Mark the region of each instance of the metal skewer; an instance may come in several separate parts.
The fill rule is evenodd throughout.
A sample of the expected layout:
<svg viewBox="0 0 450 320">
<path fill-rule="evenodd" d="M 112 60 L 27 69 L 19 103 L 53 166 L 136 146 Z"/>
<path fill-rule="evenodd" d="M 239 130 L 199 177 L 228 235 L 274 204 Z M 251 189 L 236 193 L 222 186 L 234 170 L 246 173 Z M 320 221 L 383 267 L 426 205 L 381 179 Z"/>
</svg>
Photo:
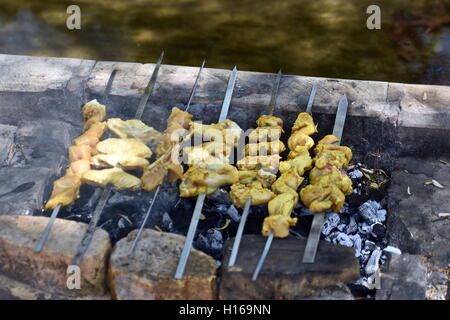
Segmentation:
<svg viewBox="0 0 450 320">
<path fill-rule="evenodd" d="M 252 201 L 252 198 L 247 198 L 245 204 L 244 209 L 240 221 L 238 228 L 233 245 L 228 265 L 228 267 L 232 267 L 235 264 L 237 257 L 244 229 L 247 219 Z M 274 82 L 272 88 L 271 99 L 268 106 L 267 113 L 268 115 L 272 115 L 276 105 L 276 100 L 278 93 L 279 86 L 281 81 L 282 73 L 280 69 Z"/>
<path fill-rule="evenodd" d="M 179 262 L 176 270 L 175 277 L 177 279 L 182 279 L 184 274 L 185 268 L 187 263 L 199 220 L 206 194 L 207 193 L 201 193 L 197 198 L 196 205 L 193 213 L 188 231 L 185 242 Z M 237 71 L 236 67 L 234 67 L 230 76 L 228 82 L 227 88 L 218 122 L 224 121 L 227 117 L 230 104 L 237 76 Z"/>
<path fill-rule="evenodd" d="M 93 236 L 102 212 L 112 191 L 112 185 L 108 185 L 104 190 L 98 203 L 94 211 L 93 215 L 86 231 L 74 257 L 73 256 L 72 265 L 79 265 L 83 257 L 89 246 Z M 164 55 L 164 50 L 160 56 L 154 69 L 151 77 L 146 87 L 142 96 L 135 115 L 135 119 L 140 119 L 142 115 L 148 100 L 154 88 L 158 74 Z"/>
<path fill-rule="evenodd" d="M 161 186 L 159 184 L 152 199 L 149 207 L 145 215 L 144 219 L 134 240 L 129 250 L 129 254 L 131 254 L 134 250 L 143 230 L 148 218 L 149 217 L 156 199 L 160 190 Z M 189 99 L 185 111 L 187 112 L 190 106 L 193 97 L 202 71 L 207 60 L 203 60 L 203 61 L 198 72 L 194 85 L 191 91 Z"/>
<path fill-rule="evenodd" d="M 317 250 L 320 238 L 321 230 L 324 220 L 325 213 L 321 213 L 315 214 L 313 220 L 310 231 L 307 241 L 303 258 L 303 263 L 314 263 Z M 345 93 L 341 98 L 339 102 L 337 113 L 333 130 L 333 135 L 337 137 L 340 140 L 342 137 L 343 130 L 345 122 L 348 106 L 348 101 Z M 335 144 L 340 144 L 340 141 Z"/>
<path fill-rule="evenodd" d="M 269 235 L 266 241 L 266 243 L 263 252 L 260 257 L 258 261 L 257 265 L 254 271 L 252 278 L 253 281 L 256 281 L 258 277 L 266 258 L 269 252 L 274 236 L 274 232 L 272 231 Z M 313 86 L 311 91 L 306 110 L 305 112 L 306 112 L 310 114 L 312 113 L 312 109 L 313 103 L 317 90 L 317 81 L 316 81 Z"/>
<path fill-rule="evenodd" d="M 35 247 L 35 252 L 40 253 L 42 250 L 46 242 L 51 231 L 51 229 L 53 225 L 62 206 L 61 204 L 58 204 L 54 209 L 49 220 L 47 225 L 42 234 L 39 241 Z M 118 70 L 114 69 L 111 74 L 109 78 L 101 101 L 102 101 L 105 106 L 107 104 L 109 95 L 111 91 L 112 85 L 113 82 L 115 77 Z"/>
</svg>

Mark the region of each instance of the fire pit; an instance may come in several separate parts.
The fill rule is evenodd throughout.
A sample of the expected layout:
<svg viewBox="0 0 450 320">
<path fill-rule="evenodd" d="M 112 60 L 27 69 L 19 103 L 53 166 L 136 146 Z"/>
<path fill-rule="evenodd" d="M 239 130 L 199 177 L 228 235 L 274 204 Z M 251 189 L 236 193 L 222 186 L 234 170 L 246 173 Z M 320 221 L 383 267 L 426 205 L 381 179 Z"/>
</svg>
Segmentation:
<svg viewBox="0 0 450 320">
<path fill-rule="evenodd" d="M 342 141 L 353 150 L 354 157 L 347 172 L 353 182 L 354 189 L 341 213 L 327 213 L 322 231 L 322 239 L 332 244 L 331 248 L 347 246 L 359 267 L 360 275 L 335 279 L 334 285 L 294 294 L 287 293 L 279 298 L 332 297 L 348 298 L 353 297 L 343 283 L 348 285 L 354 297 L 442 299 L 447 297 L 449 262 L 449 250 L 446 244 L 449 218 L 442 214 L 450 211 L 445 199 L 449 196 L 449 127 L 450 111 L 446 104 L 450 96 L 449 87 L 410 85 L 379 82 L 311 78 L 285 75 L 281 83 L 275 114 L 285 120 L 285 128 L 290 128 L 299 112 L 304 111 L 312 84 L 317 79 L 319 87 L 314 103 L 313 114 L 319 130 L 316 141 L 331 131 L 340 94 L 347 93 L 350 104 Z M 0 162 L 0 215 L 48 216 L 50 212 L 41 212 L 42 205 L 49 197 L 53 181 L 65 171 L 67 149 L 82 127 L 80 104 L 91 99 L 100 99 L 112 69 L 119 69 L 108 103 L 108 117 L 133 118 L 141 93 L 153 69 L 153 65 L 88 61 L 84 60 L 24 57 L 1 55 L 0 66 L 5 72 L 1 75 L 0 136 L 2 155 Z M 206 199 L 193 247 L 212 257 L 220 269 L 221 280 L 241 272 L 245 279 L 254 270 L 239 270 L 246 259 L 237 262 L 237 269 L 227 270 L 224 265 L 243 210 L 234 207 L 229 198 L 229 188 L 221 188 Z M 171 107 L 183 107 L 195 79 L 197 68 L 163 65 L 153 94 L 142 117 L 142 121 L 163 132 Z M 123 241 L 131 231 L 139 228 L 154 194 L 143 191 L 136 192 L 113 190 L 98 225 L 109 234 L 112 246 Z M 268 103 L 274 75 L 246 72 L 239 72 L 228 117 L 245 129 L 251 128 Z M 145 228 L 186 235 L 196 199 L 179 199 L 177 186 L 164 182 Z M 217 121 L 228 78 L 225 70 L 205 69 L 190 110 L 195 119 L 208 123 Z M 101 188 L 83 186 L 79 200 L 73 205 L 62 209 L 58 218 L 88 223 L 101 194 Z M 299 241 L 307 236 L 313 217 L 301 204 L 294 211 L 300 222 L 291 231 L 290 239 Z M 245 231 L 248 241 L 260 234 L 262 221 L 267 214 L 266 205 L 252 208 Z M 239 292 L 219 279 L 218 289 L 220 298 L 274 298 L 268 294 L 256 297 L 251 289 Z M 284 275 L 276 274 L 268 260 L 267 281 L 275 281 Z M 241 256 L 261 253 L 262 243 L 259 249 L 243 246 Z M 325 252 L 335 258 L 341 251 L 324 248 Z M 300 269 L 303 278 L 309 279 L 311 270 Z M 14 279 L 14 269 L 0 270 Z M 415 275 L 412 279 L 403 274 L 407 264 L 411 269 L 407 273 Z M 320 292 L 336 286 L 326 297 Z M 410 291 L 397 288 L 402 284 L 415 290 Z M 290 137 L 289 129 L 283 136 Z M 345 260 L 351 270 L 351 262 Z"/>
</svg>

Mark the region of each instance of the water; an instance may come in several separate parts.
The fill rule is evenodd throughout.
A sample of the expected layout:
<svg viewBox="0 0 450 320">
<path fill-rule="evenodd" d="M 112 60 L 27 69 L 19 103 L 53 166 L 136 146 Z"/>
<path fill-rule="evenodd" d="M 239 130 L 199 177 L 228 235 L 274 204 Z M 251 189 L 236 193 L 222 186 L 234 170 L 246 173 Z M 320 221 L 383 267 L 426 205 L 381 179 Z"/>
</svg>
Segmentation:
<svg viewBox="0 0 450 320">
<path fill-rule="evenodd" d="M 284 0 L 272 1 L 250 0 L 162 0 L 98 1 L 88 0 L 76 1 L 82 11 L 81 30 L 69 31 L 66 27 L 66 8 L 74 1 L 0 0 L 0 52 L 4 53 L 85 58 L 91 59 L 140 62 L 155 62 L 161 50 L 166 50 L 165 63 L 197 66 L 205 56 L 208 60 L 207 67 L 230 68 L 236 64 L 240 69 L 265 72 L 275 72 L 281 67 L 284 73 L 289 74 L 416 83 L 450 84 L 449 70 L 450 58 L 450 0 L 380 0 L 375 3 L 381 7 L 382 30 L 369 31 L 366 27 L 366 8 L 374 2 L 370 0 Z"/>
</svg>

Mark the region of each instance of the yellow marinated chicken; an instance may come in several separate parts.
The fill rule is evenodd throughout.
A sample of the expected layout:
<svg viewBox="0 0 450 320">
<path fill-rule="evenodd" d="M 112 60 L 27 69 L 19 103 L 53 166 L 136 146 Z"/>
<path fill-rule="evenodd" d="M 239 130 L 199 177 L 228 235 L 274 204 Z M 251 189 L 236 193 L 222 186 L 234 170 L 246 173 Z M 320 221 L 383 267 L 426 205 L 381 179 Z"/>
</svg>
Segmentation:
<svg viewBox="0 0 450 320">
<path fill-rule="evenodd" d="M 151 150 L 142 142 L 136 139 L 126 139 L 110 138 L 102 141 L 98 143 L 95 147 L 96 151 L 100 153 L 109 154 L 122 154 L 133 155 L 139 157 L 146 158 L 150 158 L 152 154 Z"/>
<path fill-rule="evenodd" d="M 274 232 L 274 236 L 278 238 L 286 238 L 289 234 L 289 227 L 295 226 L 297 222 L 297 218 L 292 218 L 291 214 L 297 202 L 295 195 L 291 192 L 286 192 L 288 193 L 283 193 L 277 196 L 269 202 L 268 206 L 269 216 L 264 219 L 262 230 L 262 236 L 268 236 L 270 232 Z"/>
<path fill-rule="evenodd" d="M 262 156 L 282 153 L 286 149 L 284 144 L 282 141 L 278 140 L 278 141 L 267 142 L 253 143 L 247 144 L 245 147 L 245 155 L 248 156 Z"/>
<path fill-rule="evenodd" d="M 258 127 L 250 132 L 249 136 L 249 142 L 252 143 L 265 142 L 269 142 L 278 141 L 282 135 L 283 131 L 282 127 L 278 126 L 273 126 L 275 127 Z"/>
<path fill-rule="evenodd" d="M 238 170 L 234 166 L 227 164 L 220 164 L 222 165 L 212 166 L 208 168 L 200 168 L 196 166 L 190 167 L 184 174 L 181 182 L 179 186 L 180 194 L 181 197 L 190 197 L 197 196 L 205 191 L 208 195 L 212 193 L 219 187 L 229 184 L 237 183 L 239 180 Z"/>
<path fill-rule="evenodd" d="M 312 160 L 309 153 L 309 149 L 313 147 L 314 142 L 310 135 L 314 134 L 317 130 L 312 118 L 308 113 L 300 113 L 293 125 L 291 135 L 288 141 L 288 145 L 290 152 L 288 156 L 288 160 L 280 162 L 280 169 L 281 175 L 272 185 L 272 190 L 278 195 L 270 201 L 268 205 L 269 211 L 269 217 L 265 218 L 263 225 L 262 234 L 267 237 L 273 231 L 275 236 L 280 238 L 287 237 L 289 233 L 289 227 L 296 224 L 298 218 L 292 218 L 291 214 L 298 201 L 297 189 L 304 180 L 303 176 L 306 170 L 312 169 Z"/>
<path fill-rule="evenodd" d="M 167 126 L 164 132 L 161 137 L 156 149 L 156 153 L 159 157 L 168 152 L 176 145 L 189 133 L 188 130 L 192 121 L 193 116 L 191 114 L 176 107 L 173 107 L 167 122 Z"/>
<path fill-rule="evenodd" d="M 76 145 L 74 146 L 70 146 L 69 149 L 69 161 L 71 162 L 79 160 L 89 160 L 91 157 L 92 148 L 90 146 L 86 145 Z"/>
<path fill-rule="evenodd" d="M 115 154 L 98 154 L 91 158 L 91 164 L 95 167 L 99 168 L 118 167 L 123 168 L 121 169 L 127 170 L 142 169 L 149 166 L 149 162 L 144 158 L 136 156 L 132 154 L 120 153 Z"/>
<path fill-rule="evenodd" d="M 44 208 L 46 210 L 54 209 L 58 205 L 67 206 L 73 204 L 75 200 L 79 198 L 79 190 L 81 185 L 81 181 L 79 177 L 75 175 L 67 174 L 54 182 L 53 187 L 52 193 Z"/>
<path fill-rule="evenodd" d="M 329 165 L 339 167 L 337 168 L 342 168 L 346 167 L 349 163 L 352 157 L 352 153 L 351 149 L 345 146 L 320 144 L 315 148 L 316 157 L 314 158 L 315 166 L 319 168 L 323 168 Z"/>
<path fill-rule="evenodd" d="M 199 166 L 201 162 L 202 163 L 216 164 L 219 163 L 229 163 L 229 157 L 232 151 L 232 146 L 227 145 L 216 141 L 206 142 L 199 146 L 187 147 L 183 148 L 183 152 L 187 159 L 187 163 L 190 165 L 195 165 Z"/>
<path fill-rule="evenodd" d="M 89 171 L 91 168 L 90 164 L 90 160 L 82 159 L 81 160 L 77 160 L 70 163 L 66 174 L 69 175 L 75 175 L 81 178 L 85 172 Z"/>
<path fill-rule="evenodd" d="M 105 187 L 110 184 L 119 189 L 126 189 L 134 191 L 140 189 L 141 185 L 141 180 L 119 168 L 108 168 L 110 169 L 94 170 L 90 170 L 84 173 L 82 178 L 82 182 L 91 185 L 96 186 Z"/>
<path fill-rule="evenodd" d="M 310 171 L 310 184 L 315 185 L 328 185 L 332 184 L 336 186 L 346 195 L 350 195 L 352 192 L 352 182 L 350 178 L 342 171 L 336 167 L 332 166 L 329 166 L 322 169 L 315 167 Z"/>
<path fill-rule="evenodd" d="M 106 115 L 106 107 L 98 102 L 95 98 L 94 100 L 88 102 L 83 106 L 82 110 L 83 118 L 85 122 L 84 129 L 84 131 L 88 130 L 92 125 L 98 122 L 102 122 L 105 119 Z"/>
<path fill-rule="evenodd" d="M 190 127 L 191 134 L 196 135 L 202 136 L 204 140 L 218 141 L 227 145 L 237 146 L 240 138 L 243 132 L 241 128 L 234 121 L 227 119 L 221 122 L 209 125 L 205 125 L 200 123 L 195 122 L 191 122 Z"/>
<path fill-rule="evenodd" d="M 279 166 L 279 161 L 281 157 L 277 154 L 272 155 L 264 156 L 247 156 L 236 162 L 237 167 L 241 170 L 255 170 L 264 169 L 268 171 L 277 171 Z"/>
<path fill-rule="evenodd" d="M 325 185 L 314 185 L 310 184 L 304 188 L 300 192 L 300 196 L 302 201 L 311 211 L 316 212 L 322 212 L 326 210 L 330 209 L 334 212 L 339 212 L 342 208 L 344 204 L 345 200 L 345 196 L 339 188 L 333 184 Z"/>
<path fill-rule="evenodd" d="M 231 199 L 233 203 L 236 207 L 241 208 L 244 206 L 247 199 L 250 198 L 252 199 L 251 205 L 254 206 L 261 205 L 267 203 L 276 196 L 270 189 L 269 189 L 262 186 L 261 182 L 257 181 L 253 181 L 252 183 L 248 184 L 236 183 L 231 186 L 230 195 Z"/>
<path fill-rule="evenodd" d="M 120 138 L 135 138 L 141 141 L 146 144 L 155 144 L 161 140 L 162 134 L 158 131 L 152 127 L 146 125 L 140 120 L 124 120 L 117 118 L 109 118 L 107 122 L 108 129 Z"/>
<path fill-rule="evenodd" d="M 180 164 L 175 161 L 171 161 L 171 154 L 167 153 L 159 158 L 149 166 L 145 168 L 143 174 L 141 178 L 142 184 L 142 188 L 147 191 L 152 191 L 158 187 L 158 185 L 162 184 L 166 176 L 168 175 L 170 183 L 183 177 L 183 168 Z"/>
<path fill-rule="evenodd" d="M 282 128 L 283 126 L 283 121 L 281 118 L 269 115 L 264 115 L 260 117 L 259 117 L 256 123 L 259 128 L 268 127 L 278 127 Z"/>
</svg>

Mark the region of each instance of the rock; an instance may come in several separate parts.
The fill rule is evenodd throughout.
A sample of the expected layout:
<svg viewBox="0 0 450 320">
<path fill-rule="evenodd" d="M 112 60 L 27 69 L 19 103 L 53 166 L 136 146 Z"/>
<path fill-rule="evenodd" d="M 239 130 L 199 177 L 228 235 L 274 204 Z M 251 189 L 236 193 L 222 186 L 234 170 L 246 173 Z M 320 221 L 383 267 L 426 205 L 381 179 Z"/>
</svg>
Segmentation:
<svg viewBox="0 0 450 320">
<path fill-rule="evenodd" d="M 182 236 L 148 229 L 144 229 L 133 253 L 129 256 L 129 250 L 138 230 L 132 231 L 127 237 L 119 241 L 115 246 L 111 255 L 108 278 L 109 285 L 113 298 L 122 300 L 135 299 L 139 300 L 182 299 L 196 299 L 201 300 L 216 299 L 217 295 L 216 280 L 216 265 L 214 259 L 200 251 L 192 249 L 183 280 L 173 279 L 178 264 L 185 238 Z"/>
<path fill-rule="evenodd" d="M 304 298 L 304 300 L 354 300 L 354 297 L 351 292 L 349 288 L 343 283 L 339 283 L 339 284 L 316 291 L 316 292 L 309 296 Z"/>
<path fill-rule="evenodd" d="M 30 167 L 24 168 L 4 167 L 0 169 L 0 192 L 3 196 L 0 197 L 0 215 L 33 215 L 42 209 L 43 203 L 45 184 L 51 185 L 50 174 L 50 170 L 42 167 Z"/>
<path fill-rule="evenodd" d="M 51 293 L 46 292 L 35 288 L 22 282 L 17 281 L 0 274 L 0 300 L 110 300 L 111 298 L 108 292 L 103 295 L 88 295 L 77 297 L 68 296 Z"/>
<path fill-rule="evenodd" d="M 393 256 L 390 261 L 387 268 L 382 267 L 381 288 L 376 292 L 376 300 L 423 300 L 426 298 L 427 282 L 427 269 L 426 265 L 423 261 L 423 257 L 419 255 L 403 254 L 399 256 Z"/>
<path fill-rule="evenodd" d="M 0 216 L 0 272 L 13 279 L 17 279 L 35 288 L 46 292 L 50 294 L 54 293 L 71 296 L 91 294 L 104 294 L 106 287 L 106 272 L 107 260 L 111 247 L 108 233 L 98 228 L 93 237 L 92 241 L 80 266 L 80 289 L 69 290 L 67 286 L 68 276 L 67 270 L 87 228 L 86 224 L 57 218 L 42 253 L 35 253 L 34 248 L 49 219 L 45 217 L 21 216 Z"/>
<path fill-rule="evenodd" d="M 235 266 L 227 268 L 229 257 L 233 243 L 233 238 L 226 242 L 225 255 L 222 262 L 221 278 L 219 292 L 220 299 L 303 299 L 307 297 L 326 299 L 326 292 L 335 292 L 334 287 L 340 284 L 355 281 L 360 277 L 359 264 L 354 255 L 354 249 L 331 244 L 321 240 L 314 264 L 305 264 L 301 262 L 307 240 L 290 237 L 283 239 L 274 239 L 273 243 L 257 281 L 252 281 L 252 275 L 267 238 L 255 235 L 243 235 L 240 250 Z"/>
<path fill-rule="evenodd" d="M 17 132 L 17 127 L 15 126 L 6 125 L 0 124 L 0 166 L 3 165 L 8 165 L 10 159 L 9 159 L 11 155 L 11 149 L 13 146 L 15 133 Z"/>
</svg>

